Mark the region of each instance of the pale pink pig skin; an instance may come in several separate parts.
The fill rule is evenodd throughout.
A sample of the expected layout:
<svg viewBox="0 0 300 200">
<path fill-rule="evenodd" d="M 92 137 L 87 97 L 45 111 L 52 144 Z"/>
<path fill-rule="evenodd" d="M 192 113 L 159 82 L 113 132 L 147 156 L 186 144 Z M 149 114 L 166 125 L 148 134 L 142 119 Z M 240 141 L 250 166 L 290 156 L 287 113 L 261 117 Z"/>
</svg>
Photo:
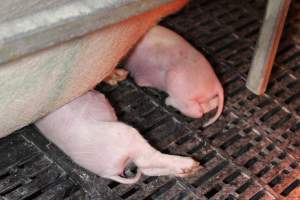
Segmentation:
<svg viewBox="0 0 300 200">
<path fill-rule="evenodd" d="M 192 174 L 200 168 L 199 163 L 191 158 L 185 157 L 162 154 L 149 145 L 145 139 L 141 136 L 137 130 L 121 122 L 118 122 L 114 110 L 103 94 L 96 91 L 89 91 L 89 92 L 48 115 L 35 123 L 38 128 L 48 139 L 54 143 L 77 163 L 81 166 L 97 174 L 102 177 L 111 179 L 126 184 L 132 184 L 138 181 L 142 173 L 153 176 L 171 175 L 183 177 Z M 126 178 L 121 176 L 125 168 L 130 162 L 134 162 L 138 166 L 138 171 L 136 176 L 132 178 Z"/>
<path fill-rule="evenodd" d="M 66 104 L 85 93 L 93 88 L 112 72 L 119 62 L 147 31 L 154 26 L 164 17 L 179 10 L 186 4 L 188 0 L 167 0 L 161 6 L 106 27 L 84 36 L 23 57 L 1 65 L 0 70 L 0 138 L 5 136 L 33 122 Z M 123 14 L 127 15 L 130 13 L 120 13 L 120 19 Z M 142 8 L 141 11 L 146 9 Z"/>
<path fill-rule="evenodd" d="M 161 26 L 156 26 L 150 30 L 138 44 L 128 57 L 125 63 L 125 68 L 127 68 L 139 86 L 144 86 L 156 88 L 167 92 L 169 96 L 166 100 L 166 104 L 175 107 L 184 114 L 190 117 L 199 118 L 204 114 L 218 107 L 217 113 L 203 126 L 208 126 L 217 120 L 221 114 L 223 109 L 224 99 L 223 88 L 209 63 L 202 54 L 193 47 L 180 36 L 172 31 Z"/>
</svg>

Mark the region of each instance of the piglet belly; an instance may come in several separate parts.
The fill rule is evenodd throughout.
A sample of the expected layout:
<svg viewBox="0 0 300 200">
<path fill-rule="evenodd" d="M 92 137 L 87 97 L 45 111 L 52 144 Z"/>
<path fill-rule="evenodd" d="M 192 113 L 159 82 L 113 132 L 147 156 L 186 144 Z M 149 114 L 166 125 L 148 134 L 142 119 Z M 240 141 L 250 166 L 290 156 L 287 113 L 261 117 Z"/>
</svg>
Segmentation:
<svg viewBox="0 0 300 200">
<path fill-rule="evenodd" d="M 161 18 L 178 10 L 188 1 L 186 0 L 175 0 L 156 9 L 102 29 L 88 35 L 25 57 L 16 61 L 5 64 L 0 67 L 0 91 L 1 95 L 0 104 L 0 138 L 5 136 L 12 132 L 29 124 L 70 102 L 90 90 L 112 72 L 116 65 L 149 29 L 157 23 Z"/>
</svg>

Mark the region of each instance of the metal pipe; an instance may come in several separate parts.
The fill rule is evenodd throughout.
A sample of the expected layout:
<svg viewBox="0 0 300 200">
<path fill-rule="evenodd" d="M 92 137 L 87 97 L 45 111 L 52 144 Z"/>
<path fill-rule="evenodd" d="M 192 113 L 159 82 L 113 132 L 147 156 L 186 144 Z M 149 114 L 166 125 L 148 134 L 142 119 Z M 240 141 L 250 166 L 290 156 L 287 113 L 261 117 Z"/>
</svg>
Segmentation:
<svg viewBox="0 0 300 200">
<path fill-rule="evenodd" d="M 285 22 L 291 0 L 269 0 L 268 3 L 266 12 L 256 48 L 252 61 L 246 85 L 248 89 L 258 95 L 262 95 L 266 90 L 267 86 L 270 76 L 275 57 Z"/>
</svg>

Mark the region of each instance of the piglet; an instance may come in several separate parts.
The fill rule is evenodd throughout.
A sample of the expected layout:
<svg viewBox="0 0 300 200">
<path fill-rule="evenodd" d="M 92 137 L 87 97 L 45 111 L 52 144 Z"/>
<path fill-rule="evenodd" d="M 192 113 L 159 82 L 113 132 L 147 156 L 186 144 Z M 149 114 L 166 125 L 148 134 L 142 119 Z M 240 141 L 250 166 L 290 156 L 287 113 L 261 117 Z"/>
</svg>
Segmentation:
<svg viewBox="0 0 300 200">
<path fill-rule="evenodd" d="M 126 184 L 132 184 L 138 181 L 142 173 L 153 176 L 170 175 L 183 177 L 192 174 L 200 168 L 199 163 L 191 158 L 171 155 L 163 154 L 156 150 L 148 144 L 146 140 L 141 136 L 137 130 L 117 120 L 114 110 L 103 94 L 96 91 L 89 91 L 89 92 L 69 103 L 45 117 L 34 123 L 38 128 L 48 139 L 54 143 L 76 162 L 81 166 L 97 174 L 102 177 Z M 125 167 L 132 162 L 138 167 L 136 176 L 131 178 L 122 177 Z"/>
<path fill-rule="evenodd" d="M 154 26 L 137 45 L 125 62 L 125 66 L 129 71 L 139 86 L 144 86 L 156 88 L 167 92 L 169 96 L 166 100 L 166 104 L 175 107 L 184 114 L 190 117 L 199 118 L 204 114 L 218 107 L 216 114 L 204 126 L 208 126 L 217 120 L 221 114 L 223 109 L 224 99 L 223 89 L 211 66 L 201 53 L 200 53 L 187 42 L 182 37 L 170 30 L 161 26 Z"/>
</svg>

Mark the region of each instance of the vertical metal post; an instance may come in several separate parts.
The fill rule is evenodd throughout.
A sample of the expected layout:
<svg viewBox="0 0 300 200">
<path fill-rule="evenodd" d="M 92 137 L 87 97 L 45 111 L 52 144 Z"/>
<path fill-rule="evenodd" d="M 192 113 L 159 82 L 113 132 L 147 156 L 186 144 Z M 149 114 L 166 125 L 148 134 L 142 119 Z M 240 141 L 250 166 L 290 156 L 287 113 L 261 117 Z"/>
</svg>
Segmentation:
<svg viewBox="0 0 300 200">
<path fill-rule="evenodd" d="M 268 0 L 268 4 L 263 23 L 260 33 L 253 59 L 252 60 L 251 66 L 246 85 L 248 89 L 258 95 L 263 95 L 267 87 L 275 57 L 285 22 L 291 0 Z"/>
</svg>

